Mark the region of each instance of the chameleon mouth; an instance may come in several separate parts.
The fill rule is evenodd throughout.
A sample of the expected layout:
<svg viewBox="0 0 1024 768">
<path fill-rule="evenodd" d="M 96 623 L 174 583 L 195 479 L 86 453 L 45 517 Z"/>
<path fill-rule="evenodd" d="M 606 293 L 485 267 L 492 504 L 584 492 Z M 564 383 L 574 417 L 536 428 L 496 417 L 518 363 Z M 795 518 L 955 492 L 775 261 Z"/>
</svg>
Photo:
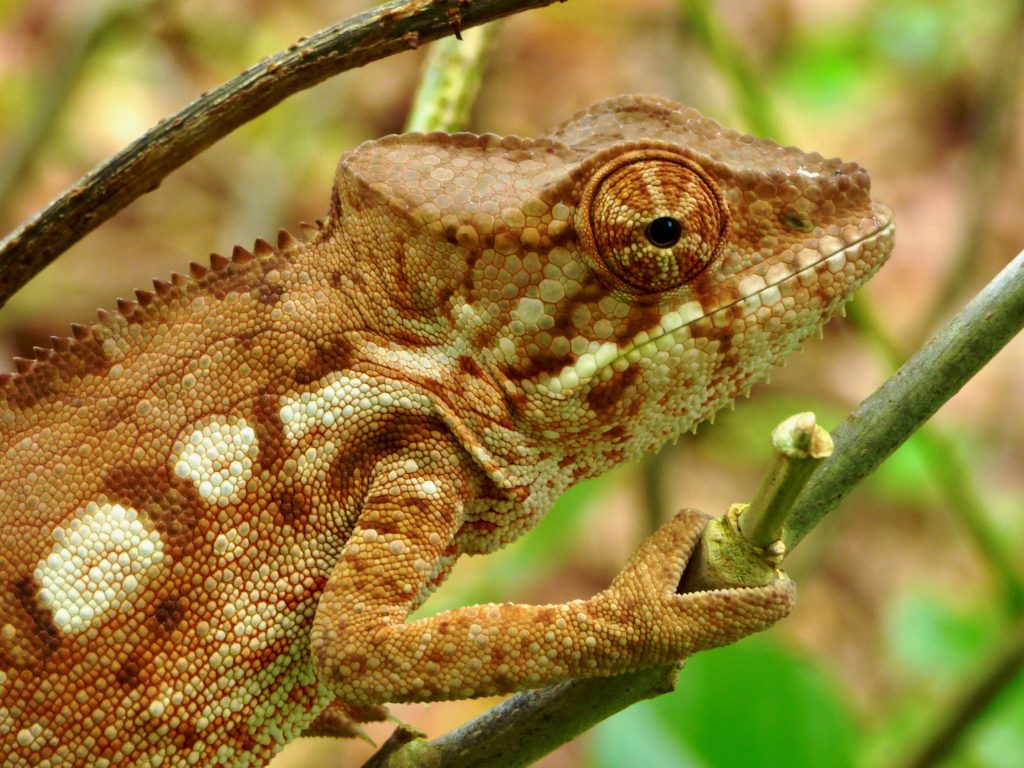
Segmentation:
<svg viewBox="0 0 1024 768">
<path fill-rule="evenodd" d="M 735 284 L 740 297 L 707 309 L 699 300 L 694 299 L 663 315 L 655 329 L 638 331 L 624 347 L 613 341 L 605 342 L 594 351 L 584 353 L 544 382 L 550 394 L 568 397 L 576 388 L 591 381 L 604 370 L 623 371 L 631 365 L 661 353 L 666 353 L 676 344 L 676 334 L 682 329 L 720 313 L 740 307 L 744 317 L 754 313 L 762 306 L 771 306 L 783 300 L 782 288 L 824 267 L 838 277 L 851 261 L 862 265 L 849 281 L 841 299 L 821 308 L 822 320 L 829 318 L 829 307 L 844 304 L 856 289 L 874 274 L 887 258 L 892 246 L 884 243 L 892 239 L 895 229 L 889 209 L 875 203 L 876 221 L 881 220 L 880 226 L 852 242 L 846 243 L 834 236 L 825 236 L 819 240 L 819 248 L 834 243 L 835 247 L 827 256 L 821 256 L 821 250 L 806 248 L 798 252 L 793 263 L 780 262 L 773 265 L 763 275 L 747 275 L 738 279 Z M 880 243 L 874 255 L 866 259 L 860 259 L 870 244 Z"/>
</svg>

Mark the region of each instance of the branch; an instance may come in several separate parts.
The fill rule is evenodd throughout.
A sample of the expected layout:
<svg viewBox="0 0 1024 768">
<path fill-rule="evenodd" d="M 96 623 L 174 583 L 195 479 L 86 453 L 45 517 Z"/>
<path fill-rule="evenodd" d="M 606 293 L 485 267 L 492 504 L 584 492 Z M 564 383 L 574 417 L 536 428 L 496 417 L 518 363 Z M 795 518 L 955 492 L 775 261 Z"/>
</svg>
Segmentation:
<svg viewBox="0 0 1024 768">
<path fill-rule="evenodd" d="M 1024 327 L 1024 255 L 1023 251 L 956 315 L 947 326 L 933 337 L 832 432 L 836 448 L 832 456 L 816 468 L 803 492 L 797 497 L 791 510 L 785 542 L 789 550 L 797 543 L 863 479 L 872 472 L 948 400 Z"/>
<path fill-rule="evenodd" d="M 613 677 L 578 679 L 541 689 L 522 692 L 511 697 L 460 727 L 430 742 L 399 730 L 396 744 L 386 743 L 362 768 L 403 768 L 414 766 L 444 766 L 448 768 L 518 768 L 528 765 L 629 705 L 673 690 L 678 666 L 647 669 Z"/>
<path fill-rule="evenodd" d="M 285 98 L 341 72 L 453 33 L 523 10 L 552 4 L 555 0 L 473 0 L 397 0 L 320 31 L 271 56 L 203 96 L 154 128 L 86 175 L 0 243 L 0 306 L 58 255 L 143 194 L 156 188 L 168 174 L 238 127 L 265 112 Z"/>
<path fill-rule="evenodd" d="M 692 33 L 705 50 L 707 56 L 730 86 L 738 108 L 749 129 L 756 135 L 778 140 L 782 135 L 767 91 L 748 52 L 729 31 L 720 14 L 709 0 L 678 0 L 678 5 Z"/>
</svg>

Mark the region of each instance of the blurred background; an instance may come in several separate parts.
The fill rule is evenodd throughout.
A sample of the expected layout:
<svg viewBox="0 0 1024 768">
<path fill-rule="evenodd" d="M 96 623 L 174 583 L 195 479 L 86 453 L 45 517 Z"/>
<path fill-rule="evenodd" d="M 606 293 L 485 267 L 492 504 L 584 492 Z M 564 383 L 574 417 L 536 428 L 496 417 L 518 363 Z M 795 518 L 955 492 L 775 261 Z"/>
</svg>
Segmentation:
<svg viewBox="0 0 1024 768">
<path fill-rule="evenodd" d="M 424 611 L 489 600 L 548 602 L 589 595 L 604 588 L 648 530 L 683 505 L 720 515 L 733 502 L 749 500 L 769 459 L 768 432 L 795 411 L 812 410 L 831 428 L 1024 246 L 1021 103 L 1024 3 L 1007 0 L 721 0 L 574 0 L 503 21 L 471 120 L 472 130 L 533 135 L 598 99 L 625 92 L 655 93 L 686 103 L 732 127 L 863 163 L 872 173 L 874 191 L 895 209 L 899 231 L 893 258 L 852 305 L 849 318 L 833 323 L 747 400 L 644 465 L 629 466 L 572 490 L 536 530 L 500 554 L 465 560 Z M 864 766 L 954 766 L 1016 768 L 1024 763 L 1024 431 L 1024 341 L 1017 339 L 805 541 L 786 565 L 801 591 L 793 617 L 763 635 L 693 659 L 680 676 L 678 692 L 627 710 L 540 762 L 544 766 Z M 7 232 L 97 163 L 203 92 L 292 41 L 373 5 L 349 0 L 131 0 L 0 0 L 0 231 Z M 336 159 L 363 140 L 403 129 L 423 59 L 422 48 L 342 75 L 289 100 L 212 148 L 62 256 L 0 311 L 0 360 L 24 353 L 138 288 L 218 252 L 325 214 Z M 303 740 L 287 747 L 273 768 L 359 765 L 374 749 L 361 741 Z M 494 703 L 486 700 L 393 708 L 395 716 L 437 736 Z M 393 726 L 368 729 L 379 743 Z"/>
</svg>

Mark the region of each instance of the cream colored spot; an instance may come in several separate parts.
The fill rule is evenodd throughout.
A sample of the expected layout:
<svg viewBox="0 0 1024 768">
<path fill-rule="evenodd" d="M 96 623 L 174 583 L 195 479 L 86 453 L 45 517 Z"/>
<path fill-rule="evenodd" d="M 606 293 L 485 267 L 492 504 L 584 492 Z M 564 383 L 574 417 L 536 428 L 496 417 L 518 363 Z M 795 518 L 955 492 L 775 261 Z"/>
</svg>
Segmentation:
<svg viewBox="0 0 1024 768">
<path fill-rule="evenodd" d="M 34 575 L 40 586 L 40 600 L 50 609 L 54 623 L 63 631 L 69 633 L 79 632 L 101 622 L 114 613 L 132 610 L 139 596 L 160 573 L 165 559 L 163 542 L 160 536 L 135 509 L 119 505 L 90 503 L 67 525 L 54 531 L 55 544 L 50 554 L 35 567 Z"/>
<path fill-rule="evenodd" d="M 252 477 L 252 468 L 258 453 L 255 432 L 244 419 L 229 417 L 221 419 L 215 418 L 194 427 L 192 432 L 176 441 L 172 460 L 174 472 L 179 478 L 191 480 L 202 498 L 211 504 L 222 506 L 237 502 L 244 496 L 246 485 Z"/>
<path fill-rule="evenodd" d="M 428 396 L 403 389 L 397 382 L 363 374 L 349 375 L 334 373 L 324 378 L 320 389 L 304 392 L 295 397 L 281 397 L 279 415 L 286 437 L 295 444 L 317 426 L 325 427 L 334 432 L 342 433 L 351 428 L 351 420 L 360 417 L 366 418 L 396 408 L 428 413 L 434 409 Z M 321 462 L 329 460 L 330 456 L 323 456 Z"/>
</svg>

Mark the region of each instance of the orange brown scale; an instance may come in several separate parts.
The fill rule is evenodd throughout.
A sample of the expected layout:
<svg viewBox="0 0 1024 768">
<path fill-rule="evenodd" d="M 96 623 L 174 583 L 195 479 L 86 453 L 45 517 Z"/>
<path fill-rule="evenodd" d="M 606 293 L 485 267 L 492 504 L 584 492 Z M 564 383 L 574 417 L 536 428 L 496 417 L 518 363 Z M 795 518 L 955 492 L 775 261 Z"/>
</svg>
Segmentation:
<svg viewBox="0 0 1024 768">
<path fill-rule="evenodd" d="M 546 606 L 482 604 L 411 621 L 407 617 L 443 581 L 458 555 L 496 550 L 531 528 L 567 486 L 652 450 L 715 412 L 821 327 L 889 255 L 893 229 L 889 210 L 870 199 L 868 177 L 861 167 L 738 135 L 685 107 L 651 97 L 625 97 L 597 104 L 541 138 L 433 134 L 385 137 L 346 153 L 338 168 L 328 216 L 304 243 L 285 233 L 161 282 L 25 361 L 0 382 L 0 761 L 3 768 L 75 766 L 262 766 L 287 741 L 305 732 L 355 733 L 356 719 L 379 716 L 378 703 L 487 695 L 663 663 L 762 629 L 789 612 L 794 590 L 786 578 L 761 588 L 679 595 L 674 590 L 706 518 L 683 512 L 645 542 L 608 589 L 587 599 Z"/>
</svg>

